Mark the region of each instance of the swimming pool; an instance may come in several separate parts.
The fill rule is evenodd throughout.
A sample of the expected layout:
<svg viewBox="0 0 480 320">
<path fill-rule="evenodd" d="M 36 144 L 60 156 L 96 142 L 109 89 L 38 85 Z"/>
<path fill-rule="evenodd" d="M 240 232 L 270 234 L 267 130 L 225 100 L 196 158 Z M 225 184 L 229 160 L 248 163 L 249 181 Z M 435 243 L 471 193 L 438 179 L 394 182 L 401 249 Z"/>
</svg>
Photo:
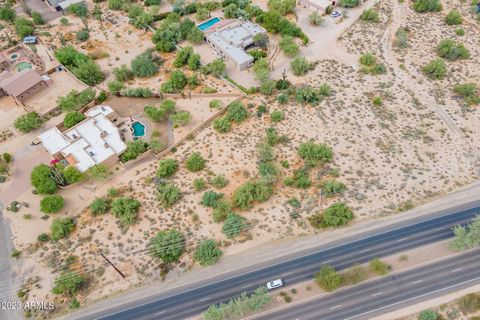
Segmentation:
<svg viewBox="0 0 480 320">
<path fill-rule="evenodd" d="M 17 71 L 21 71 L 25 69 L 32 69 L 32 64 L 24 61 L 20 62 L 16 65 L 16 67 Z"/>
<path fill-rule="evenodd" d="M 217 23 L 221 21 L 221 19 L 217 17 L 215 17 L 211 19 L 204 22 L 197 26 L 199 30 L 203 31 L 207 30 Z"/>
<path fill-rule="evenodd" d="M 143 137 L 145 134 L 145 125 L 137 121 L 134 121 L 131 126 L 133 130 L 133 134 L 134 138 Z"/>
</svg>

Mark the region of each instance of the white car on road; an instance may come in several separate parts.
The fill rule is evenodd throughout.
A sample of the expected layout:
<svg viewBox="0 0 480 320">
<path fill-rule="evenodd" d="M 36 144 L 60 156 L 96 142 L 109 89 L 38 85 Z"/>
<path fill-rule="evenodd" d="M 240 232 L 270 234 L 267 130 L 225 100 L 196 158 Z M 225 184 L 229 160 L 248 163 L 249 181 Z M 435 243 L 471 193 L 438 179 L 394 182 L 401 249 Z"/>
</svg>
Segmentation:
<svg viewBox="0 0 480 320">
<path fill-rule="evenodd" d="M 332 18 L 336 18 L 342 15 L 342 12 L 340 11 L 334 11 L 331 15 Z"/>
<path fill-rule="evenodd" d="M 277 280 L 273 280 L 267 283 L 267 289 L 271 290 L 280 287 L 284 285 L 282 284 L 284 284 L 282 279 L 275 279 Z"/>
</svg>

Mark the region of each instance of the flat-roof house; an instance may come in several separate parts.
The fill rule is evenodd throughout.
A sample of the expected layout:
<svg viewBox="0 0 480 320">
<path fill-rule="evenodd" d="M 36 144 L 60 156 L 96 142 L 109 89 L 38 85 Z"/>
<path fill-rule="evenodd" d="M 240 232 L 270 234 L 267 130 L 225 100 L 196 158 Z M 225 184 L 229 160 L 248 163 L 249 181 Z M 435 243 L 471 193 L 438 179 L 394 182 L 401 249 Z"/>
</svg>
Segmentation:
<svg viewBox="0 0 480 320">
<path fill-rule="evenodd" d="M 116 119 L 116 114 L 111 107 L 103 105 L 99 105 L 87 111 L 85 114 L 87 118 L 73 127 L 62 132 L 56 127 L 46 131 L 38 137 L 48 153 L 58 160 L 66 160 L 68 164 L 76 167 L 83 173 L 91 167 L 102 163 L 111 165 L 118 161 L 119 157 L 128 147 L 121 138 L 118 128 L 113 124 L 112 119 Z"/>
<path fill-rule="evenodd" d="M 233 62 L 236 68 L 240 70 L 243 70 L 249 67 L 255 59 L 244 50 L 254 43 L 253 37 L 258 34 L 265 34 L 266 30 L 251 21 L 246 21 L 232 20 L 229 22 L 223 23 L 212 32 L 206 35 L 206 40 L 216 51 L 227 59 Z"/>
<path fill-rule="evenodd" d="M 299 5 L 300 5 L 306 8 L 308 7 L 313 9 L 322 13 L 326 13 L 326 11 L 329 6 L 333 8 L 337 3 L 337 1 L 333 0 L 299 0 Z"/>
<path fill-rule="evenodd" d="M 86 4 L 85 0 L 66 0 L 61 2 L 60 3 L 59 1 L 58 6 L 63 12 L 67 12 L 69 7 L 72 5 L 77 4 L 81 4 L 85 6 L 86 6 Z"/>
<path fill-rule="evenodd" d="M 14 99 L 22 102 L 44 89 L 48 86 L 46 78 L 41 76 L 33 70 L 27 68 L 19 72 L 15 72 L 3 71 L 0 75 L 0 97 L 8 95 L 14 98 Z"/>
</svg>

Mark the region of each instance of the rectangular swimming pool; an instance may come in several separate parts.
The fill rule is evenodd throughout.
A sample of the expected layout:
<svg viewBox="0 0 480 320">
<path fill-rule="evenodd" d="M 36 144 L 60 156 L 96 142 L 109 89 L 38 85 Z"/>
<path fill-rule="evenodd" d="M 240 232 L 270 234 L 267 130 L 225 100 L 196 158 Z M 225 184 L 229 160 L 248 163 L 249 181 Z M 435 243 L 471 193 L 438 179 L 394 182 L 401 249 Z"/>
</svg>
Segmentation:
<svg viewBox="0 0 480 320">
<path fill-rule="evenodd" d="M 210 28 L 217 23 L 221 21 L 221 19 L 217 17 L 215 17 L 211 19 L 204 22 L 197 26 L 199 30 L 204 31 Z"/>
</svg>

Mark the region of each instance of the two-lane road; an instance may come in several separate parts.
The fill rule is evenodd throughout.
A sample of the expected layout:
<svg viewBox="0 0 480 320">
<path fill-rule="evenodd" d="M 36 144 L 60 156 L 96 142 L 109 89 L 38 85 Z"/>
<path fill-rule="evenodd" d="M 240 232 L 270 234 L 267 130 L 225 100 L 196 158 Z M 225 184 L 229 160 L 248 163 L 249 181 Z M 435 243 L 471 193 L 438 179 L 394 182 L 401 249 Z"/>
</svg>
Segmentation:
<svg viewBox="0 0 480 320">
<path fill-rule="evenodd" d="M 366 320 L 409 305 L 430 299 L 480 283 L 480 248 L 474 251 L 469 252 L 433 263 L 362 284 L 310 300 L 306 302 L 288 306 L 269 313 L 265 312 L 247 319 L 278 320 Z"/>
<path fill-rule="evenodd" d="M 453 234 L 451 228 L 456 225 L 468 223 L 475 215 L 480 213 L 480 207 L 477 202 L 472 208 L 456 211 L 452 211 L 439 216 L 431 216 L 423 220 L 417 219 L 388 227 L 338 243 L 316 248 L 279 261 L 266 266 L 252 266 L 249 270 L 219 278 L 215 281 L 186 286 L 139 301 L 135 301 L 127 305 L 115 307 L 81 319 L 151 319 L 174 320 L 185 319 L 201 313 L 212 304 L 226 301 L 240 294 L 245 291 L 249 292 L 275 278 L 283 278 L 287 285 L 298 283 L 312 278 L 322 265 L 329 264 L 340 270 L 358 263 L 364 263 L 375 257 L 383 257 L 450 238 Z"/>
</svg>

